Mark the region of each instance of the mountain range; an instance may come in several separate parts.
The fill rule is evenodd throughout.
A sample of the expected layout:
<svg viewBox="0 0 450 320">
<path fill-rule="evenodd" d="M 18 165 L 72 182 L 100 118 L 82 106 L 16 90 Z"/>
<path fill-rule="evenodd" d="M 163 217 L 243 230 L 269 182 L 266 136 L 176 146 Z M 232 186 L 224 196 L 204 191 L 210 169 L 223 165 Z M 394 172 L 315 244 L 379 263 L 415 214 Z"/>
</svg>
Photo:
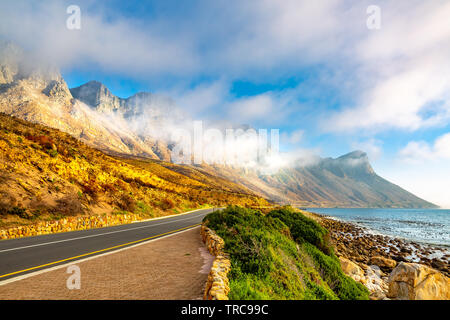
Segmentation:
<svg viewBox="0 0 450 320">
<path fill-rule="evenodd" d="M 151 159 L 158 162 L 161 166 L 180 172 L 195 166 L 172 166 L 170 154 L 172 146 L 167 136 L 171 129 L 186 121 L 189 113 L 176 105 L 174 101 L 169 97 L 147 92 L 141 92 L 127 98 L 116 97 L 106 86 L 94 80 L 75 88 L 69 88 L 58 70 L 24 52 L 12 43 L 4 42 L 0 44 L 0 112 L 31 122 L 58 129 L 93 147 L 113 156 L 128 159 Z M 367 154 L 361 151 L 355 151 L 336 159 L 328 158 L 318 158 L 312 163 L 283 168 L 271 175 L 263 174 L 256 170 L 220 165 L 197 165 L 196 169 L 221 181 L 229 181 L 267 199 L 281 203 L 291 203 L 299 206 L 354 207 L 434 207 L 436 206 L 417 197 L 377 175 L 370 164 Z"/>
</svg>

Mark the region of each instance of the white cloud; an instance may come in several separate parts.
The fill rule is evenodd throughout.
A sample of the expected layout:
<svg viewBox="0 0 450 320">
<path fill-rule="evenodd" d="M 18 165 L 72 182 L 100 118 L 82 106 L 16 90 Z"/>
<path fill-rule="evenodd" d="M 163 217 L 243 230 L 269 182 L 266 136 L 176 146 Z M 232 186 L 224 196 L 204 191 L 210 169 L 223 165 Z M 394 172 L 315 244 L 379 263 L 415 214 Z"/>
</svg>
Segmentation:
<svg viewBox="0 0 450 320">
<path fill-rule="evenodd" d="M 275 104 L 271 96 L 267 94 L 264 94 L 255 96 L 242 98 L 230 104 L 229 113 L 231 115 L 238 115 L 238 117 L 244 121 L 263 119 L 272 115 L 274 111 Z"/>
<path fill-rule="evenodd" d="M 431 145 L 424 141 L 412 141 L 408 143 L 406 147 L 399 151 L 400 159 L 407 162 L 416 163 L 422 163 L 426 161 L 436 161 L 444 159 L 446 160 L 450 160 L 450 133 L 448 133 L 443 135 L 436 139 L 433 145 Z"/>
<path fill-rule="evenodd" d="M 219 59 L 236 72 L 252 70 L 256 71 L 268 70 L 272 71 L 288 66 L 297 66 L 319 61 L 325 57 L 332 57 L 336 50 L 343 45 L 343 34 L 348 24 L 342 23 L 348 14 L 342 7 L 342 2 L 335 0 L 309 1 L 287 0 L 283 1 L 271 0 L 264 0 L 255 2 L 245 1 L 234 3 L 227 2 L 234 14 L 239 15 L 238 28 L 223 51 L 219 52 Z M 226 21 L 222 21 L 226 25 Z"/>
<path fill-rule="evenodd" d="M 295 112 L 298 112 L 298 107 L 300 106 L 294 97 L 298 96 L 299 87 L 294 88 L 276 91 L 270 91 L 257 95 L 236 97 L 228 93 L 223 96 L 227 98 L 222 105 L 222 109 L 226 111 L 225 113 L 228 119 L 249 124 L 256 122 L 260 124 L 269 125 L 273 127 L 275 125 L 284 125 L 286 120 L 289 117 L 293 116 Z"/>
<path fill-rule="evenodd" d="M 450 208 L 450 197 L 449 193 L 450 187 L 450 156 L 450 133 L 446 133 L 437 138 L 432 144 L 425 141 L 411 141 L 398 153 L 398 161 L 388 161 L 384 168 L 380 168 L 379 173 L 383 176 L 388 177 L 390 181 L 397 184 L 416 195 L 440 206 L 444 208 Z"/>
<path fill-rule="evenodd" d="M 48 58 L 59 65 L 64 67 L 90 63 L 110 71 L 135 76 L 148 77 L 171 74 L 177 76 L 214 74 L 253 78 L 262 74 L 267 77 L 276 78 L 293 68 L 304 67 L 311 63 L 320 63 L 326 58 L 334 58 L 346 45 L 354 12 L 337 0 L 308 1 L 286 0 L 281 2 L 276 0 L 246 1 L 233 2 L 200 0 L 180 11 L 177 5 L 166 7 L 160 3 L 154 5 L 155 12 L 151 18 L 136 16 L 132 19 L 116 13 L 112 15 L 107 5 L 89 0 L 76 1 L 81 9 L 81 30 L 67 30 L 66 25 L 68 3 L 54 0 L 30 4 L 29 1 L 17 0 L 13 2 L 0 1 L 0 35 L 13 39 Z M 364 18 L 365 7 L 361 6 L 361 11 Z"/>
<path fill-rule="evenodd" d="M 380 5 L 383 17 L 381 31 L 370 32 L 355 44 L 355 61 L 359 62 L 360 66 L 357 72 L 362 75 L 361 93 L 355 105 L 333 115 L 326 123 L 330 131 L 343 131 L 363 128 L 380 132 L 389 128 L 399 128 L 405 130 L 413 130 L 446 124 L 450 118 L 450 51 L 450 25 L 447 18 L 450 14 L 450 3 L 446 1 L 420 2 L 416 1 L 400 2 L 388 2 L 382 1 Z"/>
<path fill-rule="evenodd" d="M 434 148 L 438 157 L 445 159 L 450 159 L 450 133 L 448 133 L 440 137 L 435 141 Z"/>
<path fill-rule="evenodd" d="M 70 30 L 66 28 L 66 20 L 69 16 L 66 12 L 67 5 L 60 1 L 48 1 L 30 4 L 30 1 L 17 1 L 12 2 L 1 1 L 0 6 L 0 36 L 17 42 L 21 45 L 60 67 L 72 68 L 76 66 L 100 67 L 109 72 L 119 72 L 123 75 L 142 76 L 160 75 L 162 71 L 167 74 L 185 74 L 196 68 L 198 61 L 190 42 L 180 33 L 176 34 L 166 30 L 156 21 L 149 21 L 144 28 L 136 22 L 127 18 L 108 19 L 104 14 L 104 10 L 89 10 L 93 1 L 78 1 L 81 11 L 81 30 Z"/>
<path fill-rule="evenodd" d="M 382 141 L 372 138 L 364 141 L 360 141 L 352 143 L 352 148 L 356 150 L 360 150 L 365 152 L 369 155 L 368 156 L 371 161 L 377 160 L 382 154 Z"/>
<path fill-rule="evenodd" d="M 183 88 L 181 87 L 173 88 L 165 92 L 165 94 L 173 98 L 180 107 L 191 115 L 201 115 L 221 105 L 225 101 L 229 99 L 229 84 L 223 80 L 219 80 L 205 84 L 200 84 L 192 88 Z"/>
<path fill-rule="evenodd" d="M 289 133 L 287 132 L 282 132 L 280 136 L 281 142 L 282 143 L 290 144 L 293 145 L 297 144 L 302 141 L 303 137 L 304 137 L 305 131 L 301 129 L 297 129 Z"/>
<path fill-rule="evenodd" d="M 399 153 L 402 161 L 414 163 L 421 162 L 425 160 L 429 160 L 432 158 L 433 152 L 428 143 L 424 141 L 413 141 L 408 143 L 406 147 L 402 149 Z"/>
<path fill-rule="evenodd" d="M 377 131 L 393 128 L 398 128 L 406 130 L 415 130 L 425 127 L 430 127 L 445 124 L 450 118 L 449 94 L 450 90 L 450 64 L 440 54 L 426 59 L 416 59 L 407 70 L 393 74 L 379 81 L 372 89 L 365 93 L 364 101 L 360 107 L 347 109 L 333 117 L 330 122 L 334 130 L 343 130 L 365 128 L 373 129 Z"/>
<path fill-rule="evenodd" d="M 214 122 L 223 121 L 229 125 L 252 124 L 256 121 L 260 124 L 271 125 L 280 124 L 285 120 L 288 115 L 294 111 L 297 105 L 292 97 L 298 94 L 298 88 L 294 88 L 289 90 L 273 91 L 251 96 L 241 96 L 237 97 L 230 92 L 231 83 L 225 79 L 221 79 L 207 84 L 200 84 L 191 88 L 177 87 L 164 91 L 164 95 L 168 96 L 173 98 L 178 106 L 188 113 L 194 118 L 206 120 L 210 120 Z M 300 139 L 302 133 L 299 131 L 294 133 L 290 139 Z"/>
<path fill-rule="evenodd" d="M 449 194 L 450 186 L 450 162 L 447 160 L 435 160 L 433 163 L 429 162 L 416 163 L 406 162 L 392 162 L 391 160 L 386 168 L 380 168 L 378 173 L 385 177 L 389 177 L 389 181 L 390 181 L 398 185 L 419 197 L 436 204 L 444 208 L 450 209 L 450 198 Z"/>
<path fill-rule="evenodd" d="M 267 175 L 276 174 L 280 169 L 289 167 L 292 168 L 298 168 L 317 164 L 321 159 L 318 155 L 321 151 L 317 148 L 313 149 L 298 148 L 287 152 L 281 152 L 274 155 L 270 155 L 264 159 L 264 163 L 258 167 L 261 173 Z"/>
</svg>

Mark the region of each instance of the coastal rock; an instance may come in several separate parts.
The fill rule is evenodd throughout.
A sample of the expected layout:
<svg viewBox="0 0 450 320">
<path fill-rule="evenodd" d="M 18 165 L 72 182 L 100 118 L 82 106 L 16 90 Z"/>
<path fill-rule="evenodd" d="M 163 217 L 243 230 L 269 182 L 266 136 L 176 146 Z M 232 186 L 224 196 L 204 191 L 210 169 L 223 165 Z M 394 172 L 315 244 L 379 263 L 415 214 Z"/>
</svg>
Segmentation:
<svg viewBox="0 0 450 320">
<path fill-rule="evenodd" d="M 393 270 L 388 279 L 389 290 L 388 293 L 388 297 L 403 300 L 450 300 L 450 279 L 438 271 L 421 264 L 400 262 L 398 266 Z"/>
<path fill-rule="evenodd" d="M 446 267 L 446 263 L 440 260 L 436 259 L 432 261 L 431 266 L 438 269 L 442 269 Z"/>
<path fill-rule="evenodd" d="M 323 226 L 329 230 L 332 242 L 338 256 L 342 256 L 356 263 L 361 267 L 365 265 L 378 265 L 383 272 L 389 274 L 397 264 L 401 262 L 425 264 L 437 270 L 448 277 L 450 276 L 449 259 L 449 255 L 447 251 L 443 251 L 438 248 L 433 248 L 427 245 L 410 242 L 403 242 L 402 240 L 385 236 L 375 235 L 368 232 L 351 224 L 321 217 L 319 221 Z M 409 254 L 406 252 L 400 252 L 401 246 L 407 246 L 411 248 L 419 247 Z"/>
<path fill-rule="evenodd" d="M 371 299 L 380 300 L 386 298 L 386 294 L 388 289 L 388 286 L 385 281 L 382 280 L 383 273 L 378 266 L 374 265 L 370 265 L 366 270 L 365 277 L 366 280 L 364 284 L 368 289 L 371 294 L 370 295 Z"/>
<path fill-rule="evenodd" d="M 354 280 L 363 284 L 369 290 L 370 294 L 370 299 L 375 300 L 381 300 L 386 299 L 386 296 L 388 287 L 386 283 L 383 279 L 384 273 L 378 266 L 374 265 L 368 266 L 364 264 L 360 266 L 348 259 L 343 257 L 340 257 L 341 266 L 343 271 L 346 275 L 350 277 Z"/>
<path fill-rule="evenodd" d="M 346 258 L 342 257 L 339 257 L 340 263 L 341 263 L 341 267 L 344 273 L 356 281 L 360 282 L 364 277 L 364 272 L 361 267 L 360 267 L 355 263 Z"/>
<path fill-rule="evenodd" d="M 391 270 L 396 267 L 397 263 L 395 260 L 387 258 L 380 256 L 375 256 L 370 259 L 370 263 L 377 266 L 381 268 L 389 269 Z"/>
</svg>

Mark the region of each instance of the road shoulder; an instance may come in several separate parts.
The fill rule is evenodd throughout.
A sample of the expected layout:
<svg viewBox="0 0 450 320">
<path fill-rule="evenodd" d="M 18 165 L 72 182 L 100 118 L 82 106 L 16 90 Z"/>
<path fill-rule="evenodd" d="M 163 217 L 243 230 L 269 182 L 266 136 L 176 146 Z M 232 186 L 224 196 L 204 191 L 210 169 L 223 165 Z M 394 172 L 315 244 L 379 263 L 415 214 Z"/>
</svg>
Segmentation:
<svg viewBox="0 0 450 320">
<path fill-rule="evenodd" d="M 83 299 L 110 299 L 114 300 L 127 299 L 201 299 L 209 270 L 208 265 L 212 258 L 208 256 L 200 237 L 199 226 L 183 232 L 108 254 L 72 263 L 80 268 L 80 289 L 68 289 L 67 282 L 72 275 L 68 272 L 68 265 L 47 272 L 36 274 L 32 276 L 0 286 L 0 299 Z"/>
</svg>

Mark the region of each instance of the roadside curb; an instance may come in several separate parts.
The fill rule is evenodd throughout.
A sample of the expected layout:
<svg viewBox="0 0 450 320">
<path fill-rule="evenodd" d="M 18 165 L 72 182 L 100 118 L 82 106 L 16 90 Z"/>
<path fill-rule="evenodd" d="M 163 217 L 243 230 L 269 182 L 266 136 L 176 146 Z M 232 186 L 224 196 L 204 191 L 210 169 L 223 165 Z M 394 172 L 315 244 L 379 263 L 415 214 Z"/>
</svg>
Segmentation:
<svg viewBox="0 0 450 320">
<path fill-rule="evenodd" d="M 229 285 L 229 281 L 227 275 L 231 268 L 231 262 L 228 255 L 222 251 L 225 245 L 224 240 L 217 235 L 214 231 L 202 224 L 200 231 L 202 239 L 210 253 L 215 256 L 206 284 L 204 294 L 204 300 L 228 300 L 228 294 L 230 290 Z"/>
</svg>

